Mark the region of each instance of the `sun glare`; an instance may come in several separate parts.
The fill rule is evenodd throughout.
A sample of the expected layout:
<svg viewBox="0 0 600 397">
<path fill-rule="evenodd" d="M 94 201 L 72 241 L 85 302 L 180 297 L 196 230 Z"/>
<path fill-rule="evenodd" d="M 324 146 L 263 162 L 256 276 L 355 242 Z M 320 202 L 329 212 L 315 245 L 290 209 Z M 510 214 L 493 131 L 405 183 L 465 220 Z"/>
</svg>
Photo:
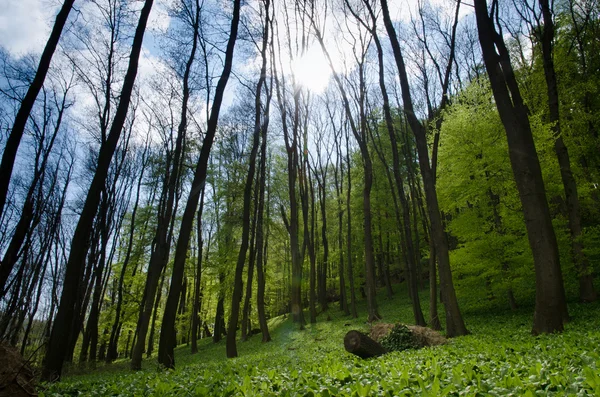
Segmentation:
<svg viewBox="0 0 600 397">
<path fill-rule="evenodd" d="M 313 46 L 301 57 L 294 61 L 292 65 L 292 69 L 297 83 L 314 93 L 318 94 L 324 91 L 328 84 L 331 76 L 331 69 L 326 59 L 321 50 L 318 46 Z"/>
</svg>

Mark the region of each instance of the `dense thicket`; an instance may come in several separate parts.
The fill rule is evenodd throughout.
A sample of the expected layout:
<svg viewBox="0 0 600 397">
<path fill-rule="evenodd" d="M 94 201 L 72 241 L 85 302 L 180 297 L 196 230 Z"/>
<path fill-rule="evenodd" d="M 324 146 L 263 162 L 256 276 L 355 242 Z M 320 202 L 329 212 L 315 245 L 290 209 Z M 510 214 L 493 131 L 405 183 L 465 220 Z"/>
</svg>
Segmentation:
<svg viewBox="0 0 600 397">
<path fill-rule="evenodd" d="M 267 318 L 289 313 L 298 326 L 324 319 L 335 309 L 356 317 L 357 295 L 368 300 L 368 321 L 379 320 L 378 301 L 394 299 L 392 284 L 406 282 L 415 323 L 443 329 L 449 337 L 467 334 L 460 307 L 532 308 L 533 334 L 560 331 L 568 317 L 566 300 L 595 301 L 600 263 L 600 7 L 596 1 L 562 0 L 475 1 L 475 9 L 456 1 L 442 6 L 424 1 L 399 9 L 395 1 L 358 0 L 273 2 L 269 0 L 238 2 L 175 0 L 136 2 L 101 0 L 82 3 L 77 15 L 55 25 L 68 24 L 26 122 L 0 221 L 0 338 L 44 365 L 45 379 L 56 379 L 66 362 L 86 365 L 128 357 L 133 369 L 141 369 L 143 355 L 152 356 L 157 347 L 160 364 L 174 367 L 173 347 L 188 343 L 196 353 L 198 338 L 227 339 L 229 357 L 237 356 L 237 330 L 243 341 L 260 332 L 264 342 L 270 341 Z M 12 133 L 36 83 L 37 55 L 26 56 L 0 51 L 0 125 L 5 156 L 10 156 Z M 430 288 L 429 319 L 424 315 L 417 291 Z"/>
</svg>

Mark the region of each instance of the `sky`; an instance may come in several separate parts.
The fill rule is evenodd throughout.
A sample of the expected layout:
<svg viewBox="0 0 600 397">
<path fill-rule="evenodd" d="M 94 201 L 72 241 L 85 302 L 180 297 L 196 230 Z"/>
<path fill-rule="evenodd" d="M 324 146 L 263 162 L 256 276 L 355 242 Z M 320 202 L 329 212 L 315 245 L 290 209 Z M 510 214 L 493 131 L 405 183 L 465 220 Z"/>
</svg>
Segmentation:
<svg viewBox="0 0 600 397">
<path fill-rule="evenodd" d="M 50 32 L 49 22 L 57 12 L 57 2 L 48 0 L 0 0 L 0 46 L 2 46 L 14 56 L 19 57 L 31 52 L 41 52 Z"/>
<path fill-rule="evenodd" d="M 41 53 L 48 38 L 55 18 L 62 3 L 60 0 L 0 0 L 0 46 L 7 50 L 13 57 L 19 58 L 29 53 Z M 165 10 L 164 4 L 160 1 L 155 1 L 150 17 L 149 26 L 156 30 L 163 31 L 168 27 L 170 19 Z M 151 34 L 145 34 L 145 43 L 148 52 L 152 52 Z M 76 6 L 82 7 L 76 2 Z"/>
<path fill-rule="evenodd" d="M 41 53 L 48 37 L 57 12 L 62 4 L 62 0 L 0 0 L 0 45 L 14 57 L 19 58 L 29 53 Z M 291 69 L 295 72 L 299 81 L 312 91 L 316 93 L 322 92 L 328 84 L 331 77 L 329 66 L 318 46 L 315 42 L 306 55 L 300 59 L 296 59 L 295 65 L 291 65 Z M 139 77 L 152 76 L 159 62 L 158 54 L 154 44 L 153 31 L 163 32 L 168 28 L 170 21 L 163 1 L 155 0 L 148 25 L 152 29 L 145 34 L 144 47 L 140 61 Z M 417 0 L 389 0 L 392 19 L 406 21 L 416 13 Z M 455 0 L 428 0 L 431 4 L 454 8 Z M 463 16 L 473 11 L 471 7 L 463 6 L 460 12 Z M 85 2 L 78 4 L 85 11 Z M 335 51 L 330 54 L 335 58 L 339 58 Z M 339 63 L 339 59 L 334 59 L 334 63 Z"/>
<path fill-rule="evenodd" d="M 10 52 L 14 57 L 20 57 L 30 52 L 41 52 L 50 32 L 51 25 L 62 2 L 58 0 L 0 0 L 0 45 Z M 409 10 L 414 10 L 416 0 L 396 0 L 390 2 L 390 10 L 393 19 L 401 20 L 410 18 Z M 149 25 L 158 29 L 165 29 L 169 23 L 169 19 L 161 2 L 157 1 L 153 7 Z M 432 4 L 453 6 L 455 0 L 430 0 Z M 462 14 L 464 15 L 472 11 L 471 7 L 462 7 Z"/>
</svg>

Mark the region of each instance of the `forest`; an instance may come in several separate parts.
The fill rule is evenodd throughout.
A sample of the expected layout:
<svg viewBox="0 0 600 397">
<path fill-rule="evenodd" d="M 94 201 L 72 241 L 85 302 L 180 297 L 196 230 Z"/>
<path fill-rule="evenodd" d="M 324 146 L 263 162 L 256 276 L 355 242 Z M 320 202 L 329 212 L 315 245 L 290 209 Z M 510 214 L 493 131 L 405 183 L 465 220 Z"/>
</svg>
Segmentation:
<svg viewBox="0 0 600 397">
<path fill-rule="evenodd" d="M 600 262 L 600 6 L 599 0 L 65 0 L 46 3 L 43 41 L 21 52 L 10 46 L 10 37 L 0 40 L 0 360 L 15 360 L 17 369 L 0 372 L 0 395 L 317 395 L 321 396 L 416 395 L 600 395 L 600 307 L 598 301 Z M 365 361 L 344 351 L 344 335 L 353 329 L 372 336 L 377 325 L 393 329 L 382 343 L 389 353 Z M 443 338 L 442 346 L 389 346 L 395 331 L 422 329 Z"/>
</svg>

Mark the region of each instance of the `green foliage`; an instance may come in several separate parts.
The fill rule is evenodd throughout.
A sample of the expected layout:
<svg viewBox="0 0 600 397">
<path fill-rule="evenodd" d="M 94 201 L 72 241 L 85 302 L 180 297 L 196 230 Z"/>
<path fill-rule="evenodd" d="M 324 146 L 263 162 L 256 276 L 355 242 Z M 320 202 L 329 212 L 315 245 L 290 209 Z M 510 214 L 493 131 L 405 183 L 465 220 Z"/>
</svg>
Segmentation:
<svg viewBox="0 0 600 397">
<path fill-rule="evenodd" d="M 380 341 L 380 344 L 385 347 L 389 351 L 404 351 L 404 350 L 417 348 L 418 346 L 413 337 L 413 335 L 406 325 L 400 324 L 396 324 L 392 329 L 389 334 Z"/>
<path fill-rule="evenodd" d="M 564 333 L 531 337 L 530 330 L 532 308 L 528 307 L 516 312 L 493 313 L 489 310 L 465 316 L 472 335 L 453 339 L 448 345 L 392 353 L 370 360 L 362 360 L 344 351 L 343 338 L 349 327 L 365 330 L 366 305 L 361 301 L 359 319 L 349 319 L 336 310 L 330 310 L 331 321 L 323 321 L 323 315 L 319 317 L 319 322 L 301 331 L 288 319 L 278 318 L 271 322 L 273 342 L 264 345 L 258 336 L 238 345 L 240 358 L 225 359 L 224 343 L 214 344 L 207 340 L 200 341 L 198 355 L 191 355 L 186 345 L 176 349 L 176 371 L 157 371 L 155 361 L 145 360 L 143 372 L 130 372 L 125 361 L 101 368 L 95 373 L 82 376 L 67 376 L 61 383 L 41 386 L 40 396 L 84 395 L 89 396 L 393 396 L 476 396 L 555 396 L 564 395 L 595 396 L 600 390 L 600 354 L 597 347 L 600 343 L 600 331 L 597 326 L 600 309 L 598 304 L 573 304 L 569 307 L 573 321 L 567 324 Z M 405 290 L 398 291 L 394 300 L 382 301 L 380 308 L 383 317 L 407 323 L 413 318 Z"/>
<path fill-rule="evenodd" d="M 507 292 L 511 290 L 519 302 L 533 302 L 534 292 L 531 287 L 534 283 L 533 264 L 520 203 L 509 160 L 505 132 L 492 99 L 492 94 L 487 80 L 473 82 L 456 100 L 454 104 L 445 112 L 438 164 L 438 195 L 441 209 L 446 215 L 448 232 L 457 240 L 450 254 L 453 268 L 455 284 L 459 298 L 470 306 L 484 306 L 491 302 L 500 307 L 508 307 Z"/>
</svg>

